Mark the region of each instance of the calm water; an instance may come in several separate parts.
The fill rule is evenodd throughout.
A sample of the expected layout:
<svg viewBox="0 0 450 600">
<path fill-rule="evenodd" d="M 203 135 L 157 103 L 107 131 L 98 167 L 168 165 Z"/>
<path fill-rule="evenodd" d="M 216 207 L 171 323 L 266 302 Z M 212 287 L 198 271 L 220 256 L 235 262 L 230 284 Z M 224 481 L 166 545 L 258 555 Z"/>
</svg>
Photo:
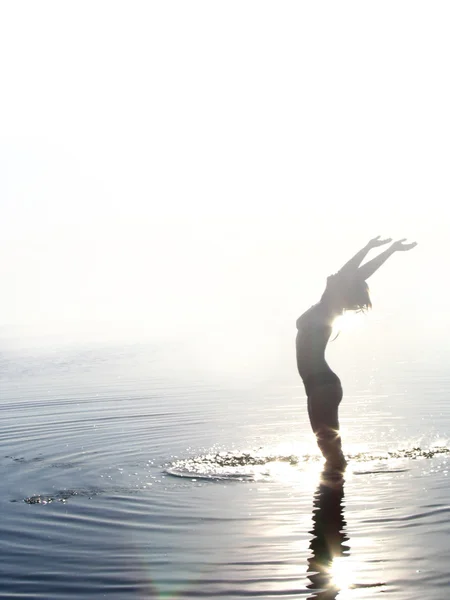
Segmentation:
<svg viewBox="0 0 450 600">
<path fill-rule="evenodd" d="M 304 393 L 292 362 L 285 367 L 234 378 L 191 365 L 186 348 L 141 346 L 118 348 L 51 349 L 44 351 L 3 351 L 1 359 L 0 483 L 1 487 L 0 598 L 78 599 L 85 598 L 150 599 L 218 598 L 380 598 L 442 600 L 448 596 L 450 514 L 447 436 L 450 424 L 450 373 L 427 358 L 420 363 L 383 356 L 384 364 L 373 364 L 355 373 L 350 366 L 343 376 L 345 396 L 341 412 L 344 443 L 350 461 L 343 486 L 321 481 L 321 463 L 307 423 Z"/>
</svg>

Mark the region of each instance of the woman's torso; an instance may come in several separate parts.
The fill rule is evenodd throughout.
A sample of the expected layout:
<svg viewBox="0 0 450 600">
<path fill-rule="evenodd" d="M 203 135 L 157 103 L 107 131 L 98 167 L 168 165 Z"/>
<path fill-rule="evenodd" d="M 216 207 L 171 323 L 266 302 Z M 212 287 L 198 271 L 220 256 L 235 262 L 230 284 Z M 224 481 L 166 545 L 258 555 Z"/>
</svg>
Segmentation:
<svg viewBox="0 0 450 600">
<path fill-rule="evenodd" d="M 333 318 L 327 312 L 320 303 L 313 306 L 297 319 L 297 327 L 298 331 L 296 341 L 297 364 L 299 373 L 304 383 L 307 394 L 312 386 L 328 383 L 340 383 L 338 376 L 333 372 L 326 361 L 325 356 L 326 346 L 331 335 Z"/>
</svg>

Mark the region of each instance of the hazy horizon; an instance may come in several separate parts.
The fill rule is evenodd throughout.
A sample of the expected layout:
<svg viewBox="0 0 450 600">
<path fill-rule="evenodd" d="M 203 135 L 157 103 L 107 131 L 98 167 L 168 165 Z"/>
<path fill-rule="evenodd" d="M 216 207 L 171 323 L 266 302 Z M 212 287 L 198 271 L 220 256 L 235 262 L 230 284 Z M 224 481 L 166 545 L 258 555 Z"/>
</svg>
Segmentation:
<svg viewBox="0 0 450 600">
<path fill-rule="evenodd" d="M 443 242 L 447 230 L 449 187 L 448 176 L 449 86 L 445 76 L 449 45 L 445 4 L 398 3 L 372 6 L 355 3 L 316 5 L 261 3 L 107 3 L 71 4 L 26 2 L 2 7 L 2 80 L 7 93 L 0 116 L 1 275 L 2 284 L 0 337 L 7 341 L 57 335 L 79 340 L 141 340 L 194 336 L 199 344 L 213 337 L 229 346 L 252 339 L 269 347 L 277 336 L 294 335 L 295 318 L 319 298 L 327 275 L 335 271 L 371 237 L 380 234 L 419 242 L 413 252 L 395 256 L 370 281 L 374 303 L 373 319 L 390 319 L 398 323 L 390 335 L 441 338 L 450 323 L 445 301 L 448 282 L 442 280 L 447 258 Z"/>
</svg>

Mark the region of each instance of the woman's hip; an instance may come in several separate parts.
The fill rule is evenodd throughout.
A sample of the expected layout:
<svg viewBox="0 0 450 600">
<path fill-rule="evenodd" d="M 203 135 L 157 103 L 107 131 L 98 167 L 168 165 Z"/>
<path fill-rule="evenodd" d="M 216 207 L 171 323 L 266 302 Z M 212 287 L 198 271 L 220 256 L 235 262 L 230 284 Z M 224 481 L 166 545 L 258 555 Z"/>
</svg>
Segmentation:
<svg viewBox="0 0 450 600">
<path fill-rule="evenodd" d="M 337 406 L 340 404 L 343 396 L 343 392 L 340 380 L 330 383 L 319 383 L 310 387 L 307 394 L 308 398 L 308 405 Z"/>
</svg>

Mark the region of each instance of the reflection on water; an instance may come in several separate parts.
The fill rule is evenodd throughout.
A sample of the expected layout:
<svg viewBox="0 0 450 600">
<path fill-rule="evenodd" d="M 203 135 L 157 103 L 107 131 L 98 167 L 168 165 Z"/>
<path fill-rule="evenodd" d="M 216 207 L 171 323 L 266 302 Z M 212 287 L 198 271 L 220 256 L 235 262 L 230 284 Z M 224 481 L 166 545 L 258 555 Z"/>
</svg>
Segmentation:
<svg viewBox="0 0 450 600">
<path fill-rule="evenodd" d="M 323 472 L 320 483 L 314 495 L 313 510 L 313 529 L 310 533 L 314 536 L 309 544 L 312 555 L 308 560 L 308 577 L 311 583 L 307 587 L 315 593 L 309 597 L 324 600 L 335 599 L 344 583 L 340 580 L 339 573 L 345 572 L 345 565 L 340 563 L 342 558 L 348 556 L 350 548 L 345 543 L 349 539 L 345 531 L 346 525 L 343 506 L 344 490 L 344 478 L 338 474 L 331 474 Z"/>
<path fill-rule="evenodd" d="M 320 483 L 314 495 L 312 520 L 314 524 L 311 533 L 313 535 L 309 547 L 312 554 L 308 560 L 308 566 L 307 573 L 310 583 L 307 587 L 312 593 L 309 599 L 334 600 L 340 592 L 351 589 L 373 588 L 386 586 L 384 582 L 356 582 L 357 572 L 362 567 L 361 563 L 356 563 L 350 559 L 350 547 L 346 544 L 349 540 L 346 529 L 347 525 L 344 516 L 344 478 L 342 474 L 337 472 L 333 473 L 323 470 Z"/>
<path fill-rule="evenodd" d="M 0 357 L 0 484 L 0 598 L 59 600 L 161 598 L 279 598 L 364 599 L 387 593 L 397 600 L 441 600 L 448 597 L 449 532 L 450 512 L 448 493 L 450 446 L 445 436 L 450 427 L 450 376 L 446 373 L 434 385 L 418 370 L 407 395 L 375 396 L 362 390 L 353 403 L 354 417 L 346 419 L 355 447 L 365 451 L 348 455 L 349 465 L 343 480 L 316 479 L 320 465 L 309 424 L 294 392 L 276 379 L 277 393 L 261 383 L 261 388 L 179 375 L 172 351 L 160 354 L 152 349 L 100 351 L 75 354 L 57 352 L 47 360 L 24 356 Z"/>
</svg>

